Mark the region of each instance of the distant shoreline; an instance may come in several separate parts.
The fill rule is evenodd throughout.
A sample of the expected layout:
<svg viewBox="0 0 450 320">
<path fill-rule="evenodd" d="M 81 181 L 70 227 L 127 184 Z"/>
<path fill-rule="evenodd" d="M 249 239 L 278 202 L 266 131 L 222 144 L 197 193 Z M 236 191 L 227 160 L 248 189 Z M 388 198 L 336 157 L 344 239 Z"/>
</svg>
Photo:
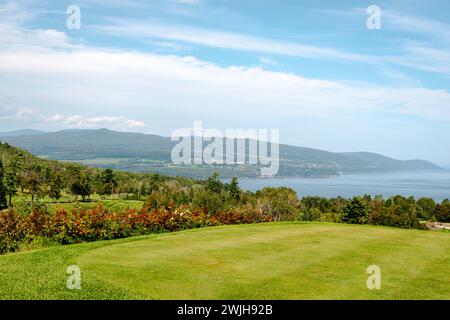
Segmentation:
<svg viewBox="0 0 450 320">
<path fill-rule="evenodd" d="M 265 187 L 287 187 L 296 191 L 299 197 L 308 196 L 318 196 L 326 198 L 332 198 L 339 197 L 350 198 L 367 194 L 372 196 L 381 195 L 386 198 L 397 195 L 401 195 L 406 197 L 413 196 L 417 198 L 425 197 L 432 198 L 438 202 L 450 197 L 450 170 L 423 170 L 419 171 L 401 171 L 380 173 L 362 174 L 348 174 L 328 179 L 293 177 L 257 178 L 238 179 L 242 188 L 253 192 L 261 189 Z M 221 179 L 226 183 L 227 179 Z"/>
</svg>

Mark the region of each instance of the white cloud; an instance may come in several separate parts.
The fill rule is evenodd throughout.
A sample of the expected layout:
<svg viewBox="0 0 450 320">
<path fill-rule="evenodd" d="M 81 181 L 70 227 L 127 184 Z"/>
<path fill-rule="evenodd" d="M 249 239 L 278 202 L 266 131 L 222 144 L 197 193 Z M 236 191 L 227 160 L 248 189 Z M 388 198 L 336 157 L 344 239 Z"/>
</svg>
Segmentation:
<svg viewBox="0 0 450 320">
<path fill-rule="evenodd" d="M 18 25 L 24 22 L 24 21 L 28 21 L 34 17 L 34 13 L 29 10 L 27 10 L 17 1 L 8 1 L 0 5 L 0 27 L 3 27 L 5 25 Z"/>
<path fill-rule="evenodd" d="M 450 50 L 437 49 L 431 47 L 425 43 L 416 41 L 406 41 L 404 44 L 403 49 L 405 52 L 405 58 L 396 58 L 396 63 L 407 66 L 422 70 L 439 73 L 442 73 L 450 75 Z"/>
<path fill-rule="evenodd" d="M 52 29 L 31 29 L 24 26 L 35 19 L 38 14 L 36 10 L 28 10 L 21 4 L 15 1 L 11 1 L 4 4 L 0 4 L 0 50 L 13 52 L 26 50 L 43 51 L 58 49 L 76 49 L 81 47 L 72 43 L 65 32 Z"/>
<path fill-rule="evenodd" d="M 18 109 L 17 107 L 16 116 L 19 118 L 28 117 L 36 114 L 38 110 L 37 108 L 19 107 Z"/>
<path fill-rule="evenodd" d="M 381 6 L 382 29 L 390 31 L 394 30 L 397 31 L 403 31 L 412 34 L 421 34 L 442 42 L 450 42 L 450 24 L 439 20 L 416 16 L 408 15 L 407 13 L 393 10 L 388 10 L 385 6 Z M 346 20 L 351 20 L 357 23 L 361 23 L 361 17 L 367 17 L 366 8 L 359 7 L 361 8 L 352 8 L 347 10 L 337 9 L 331 9 L 319 10 L 320 13 L 326 14 L 345 19 Z"/>
<path fill-rule="evenodd" d="M 137 120 L 126 120 L 126 126 L 131 127 L 144 127 L 145 125 L 145 123 L 141 121 Z"/>
<path fill-rule="evenodd" d="M 137 36 L 141 39 L 145 37 L 167 39 L 174 41 L 181 41 L 206 46 L 256 52 L 262 52 L 307 58 L 350 61 L 368 63 L 378 63 L 379 59 L 375 56 L 354 53 L 343 51 L 333 48 L 321 47 L 256 37 L 235 33 L 192 27 L 184 25 L 169 25 L 146 23 L 136 23 L 132 21 L 115 20 L 115 24 L 109 25 L 99 25 L 89 27 L 93 30 L 116 36 L 136 37 Z"/>
<path fill-rule="evenodd" d="M 269 57 L 263 56 L 262 55 L 259 59 L 259 60 L 262 64 L 271 65 L 278 65 L 278 62 Z"/>
<path fill-rule="evenodd" d="M 3 91 L 20 92 L 22 106 L 33 104 L 42 109 L 44 115 L 66 113 L 73 107 L 81 111 L 74 116 L 61 118 L 59 122 L 69 125 L 91 126 L 104 123 L 119 123 L 131 127 L 139 127 L 143 124 L 127 118 L 144 115 L 148 118 L 156 109 L 171 112 L 190 110 L 204 114 L 231 114 L 276 116 L 291 116 L 335 114 L 381 111 L 385 113 L 407 114 L 436 119 L 450 119 L 450 94 L 445 90 L 436 90 L 420 88 L 398 89 L 376 86 L 351 84 L 307 78 L 294 74 L 268 71 L 261 68 L 237 66 L 223 67 L 188 56 L 184 57 L 108 50 L 73 45 L 65 33 L 53 30 L 32 30 L 11 25 L 7 31 L 0 36 L 0 72 L 3 77 Z M 116 27 L 99 27 L 110 32 L 136 33 L 142 36 L 159 36 L 166 39 L 188 41 L 201 44 L 245 50 L 255 50 L 307 57 L 352 60 L 369 63 L 378 63 L 376 57 L 348 53 L 328 48 L 315 47 L 201 29 L 158 26 L 152 27 L 120 24 Z M 112 117 L 86 117 L 79 114 L 89 114 L 93 105 L 97 114 L 108 114 Z M 418 55 L 418 44 L 410 43 L 408 49 Z M 445 61 L 446 57 L 433 52 L 435 58 Z M 262 56 L 261 63 L 273 63 L 266 57 Z"/>
<path fill-rule="evenodd" d="M 249 68 L 240 66 L 221 67 L 192 57 L 167 56 L 163 55 L 83 50 L 71 53 L 63 52 L 41 53 L 0 53 L 0 71 L 5 79 L 12 78 L 18 81 L 11 82 L 22 95 L 32 94 L 31 98 L 40 106 L 48 105 L 51 97 L 52 105 L 70 108 L 85 106 L 96 106 L 96 112 L 124 112 L 147 117 L 156 110 L 163 109 L 168 113 L 188 110 L 205 114 L 226 115 L 292 116 L 333 114 L 338 115 L 380 111 L 384 113 L 413 115 L 431 119 L 450 120 L 450 95 L 447 91 L 421 88 L 401 88 L 397 89 L 370 85 L 359 85 L 307 78 L 293 74 L 268 71 L 258 67 Z M 59 115 L 55 120 L 72 125 L 95 125 L 101 123 L 121 123 L 128 126 L 139 124 L 115 117 L 102 117 L 88 118 L 80 116 L 64 117 Z M 38 76 L 40 81 L 34 81 Z"/>
<path fill-rule="evenodd" d="M 123 117 L 107 116 L 89 117 L 80 115 L 76 115 L 66 116 L 60 114 L 56 114 L 52 116 L 47 118 L 46 121 L 51 122 L 57 124 L 62 124 L 68 127 L 79 128 L 101 127 L 102 126 L 117 125 L 123 127 L 129 128 L 144 127 L 145 123 L 141 121 L 137 120 L 127 119 Z"/>
<path fill-rule="evenodd" d="M 38 108 L 30 107 L 18 106 L 15 102 L 15 95 L 9 94 L 4 98 L 0 100 L 0 120 L 23 120 L 32 117 L 38 113 Z"/>
<path fill-rule="evenodd" d="M 0 34 L 0 48 L 4 51 L 9 51 L 11 52 L 27 50 L 42 51 L 47 51 L 53 49 L 76 49 L 81 47 L 72 43 L 64 32 L 51 29 L 38 29 L 34 30 L 20 29 L 5 27 Z"/>
<path fill-rule="evenodd" d="M 193 49 L 185 45 L 180 44 L 180 43 L 165 41 L 151 41 L 150 44 L 154 45 L 157 47 L 158 51 L 169 52 L 173 52 L 190 51 Z"/>
<path fill-rule="evenodd" d="M 167 25 L 147 22 L 138 24 L 134 21 L 114 20 L 114 24 L 106 25 L 91 26 L 92 30 L 113 36 L 126 37 L 138 37 L 139 40 L 156 38 L 171 41 L 184 42 L 198 45 L 211 47 L 289 56 L 303 58 L 366 64 L 384 68 L 395 66 L 403 66 L 435 73 L 450 75 L 450 70 L 448 66 L 449 61 L 444 58 L 438 60 L 419 51 L 415 51 L 410 41 L 401 44 L 397 55 L 373 55 L 356 53 L 337 49 L 332 47 L 316 46 L 280 40 L 250 36 L 242 34 L 194 27 L 183 25 Z M 448 55 L 450 51 L 446 49 L 430 49 L 442 55 Z M 332 14 L 340 14 L 335 12 Z"/>
<path fill-rule="evenodd" d="M 450 24 L 435 20 L 428 19 L 423 17 L 417 17 L 403 14 L 395 11 L 389 10 L 382 10 L 382 17 L 387 20 L 388 28 L 395 28 L 414 33 L 419 33 L 427 35 L 432 38 L 442 41 L 450 42 Z"/>
<path fill-rule="evenodd" d="M 382 28 L 382 32 L 397 32 L 400 39 L 394 42 L 397 48 L 398 54 L 391 56 L 378 56 L 379 67 L 384 68 L 392 68 L 392 66 L 402 66 L 418 70 L 426 71 L 438 74 L 450 75 L 450 50 L 449 46 L 450 42 L 450 24 L 445 22 L 430 19 L 422 17 L 412 16 L 405 13 L 386 9 L 382 6 L 381 10 Z M 320 10 L 321 13 L 327 14 L 357 23 L 361 22 L 361 16 L 366 16 L 366 8 L 354 8 L 347 10 Z M 427 39 L 422 41 L 404 40 L 407 39 L 416 39 L 419 37 Z"/>
</svg>

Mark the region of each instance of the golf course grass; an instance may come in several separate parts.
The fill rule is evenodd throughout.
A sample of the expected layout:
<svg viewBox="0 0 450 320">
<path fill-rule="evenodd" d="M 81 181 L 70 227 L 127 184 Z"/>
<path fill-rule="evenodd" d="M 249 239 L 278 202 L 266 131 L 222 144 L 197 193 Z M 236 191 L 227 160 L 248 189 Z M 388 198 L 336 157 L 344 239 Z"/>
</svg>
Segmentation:
<svg viewBox="0 0 450 320">
<path fill-rule="evenodd" d="M 0 256 L 0 297 L 4 299 L 450 299 L 450 233 L 339 224 L 317 223 L 268 223 L 262 224 L 216 227 L 137 237 L 112 241 L 105 241 L 67 246 L 57 246 L 39 250 Z M 68 290 L 66 268 L 74 263 L 82 270 L 81 290 Z M 369 290 L 366 283 L 369 276 L 365 271 L 369 265 L 378 265 L 381 270 L 381 290 Z"/>
</svg>

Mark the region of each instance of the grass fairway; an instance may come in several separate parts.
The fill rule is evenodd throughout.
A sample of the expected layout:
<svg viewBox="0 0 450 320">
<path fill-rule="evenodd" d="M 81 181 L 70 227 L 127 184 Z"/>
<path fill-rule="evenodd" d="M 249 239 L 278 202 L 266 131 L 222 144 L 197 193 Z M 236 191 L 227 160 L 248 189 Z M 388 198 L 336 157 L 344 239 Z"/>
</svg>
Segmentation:
<svg viewBox="0 0 450 320">
<path fill-rule="evenodd" d="M 450 299 L 450 233 L 337 224 L 271 223 L 267 224 L 231 226 L 201 229 L 119 240 L 44 249 L 32 252 L 13 254 L 0 257 L 0 296 L 7 299 L 16 298 L 93 299 L 128 299 L 132 298 L 157 299 Z M 67 290 L 65 268 L 71 264 L 79 265 L 82 272 L 82 290 Z M 378 265 L 381 269 L 381 290 L 368 290 L 366 268 L 370 265 Z"/>
</svg>

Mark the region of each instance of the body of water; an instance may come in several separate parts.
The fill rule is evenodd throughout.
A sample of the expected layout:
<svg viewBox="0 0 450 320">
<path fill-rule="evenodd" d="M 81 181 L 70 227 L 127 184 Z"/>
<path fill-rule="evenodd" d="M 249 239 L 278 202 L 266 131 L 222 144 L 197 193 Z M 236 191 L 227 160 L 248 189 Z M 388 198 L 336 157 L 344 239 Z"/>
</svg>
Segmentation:
<svg viewBox="0 0 450 320">
<path fill-rule="evenodd" d="M 277 187 L 284 186 L 289 187 L 295 190 L 299 197 L 306 196 L 320 196 L 329 198 L 340 196 L 348 198 L 358 195 L 368 194 L 373 196 L 380 195 L 387 197 L 395 195 L 412 196 L 417 198 L 424 197 L 431 197 L 438 201 L 448 198 L 450 199 L 450 171 L 426 171 L 416 172 L 405 171 L 392 173 L 352 175 L 344 175 L 336 177 L 326 178 L 281 178 L 259 179 L 239 179 L 240 187 L 247 190 L 254 191 L 267 187 Z"/>
</svg>

